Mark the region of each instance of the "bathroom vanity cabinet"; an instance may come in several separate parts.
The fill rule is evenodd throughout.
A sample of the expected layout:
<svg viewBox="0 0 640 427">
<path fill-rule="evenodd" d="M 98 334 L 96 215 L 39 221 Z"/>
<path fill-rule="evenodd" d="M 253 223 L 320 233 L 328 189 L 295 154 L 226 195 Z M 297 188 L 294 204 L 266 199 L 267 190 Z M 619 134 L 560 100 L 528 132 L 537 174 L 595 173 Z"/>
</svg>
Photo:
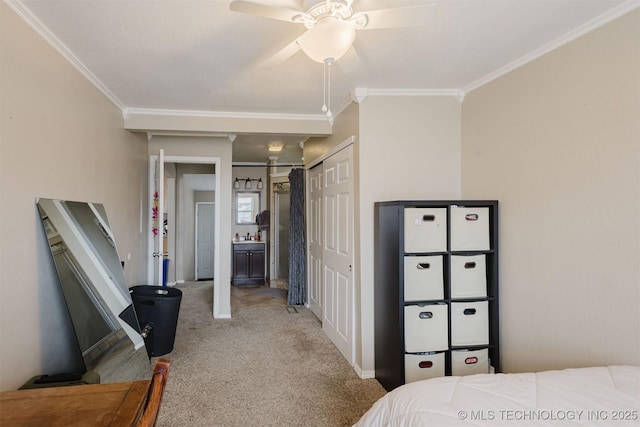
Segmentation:
<svg viewBox="0 0 640 427">
<path fill-rule="evenodd" d="M 237 286 L 248 285 L 261 286 L 265 284 L 265 243 L 256 241 L 247 241 L 245 242 L 233 242 L 233 285 Z"/>
</svg>

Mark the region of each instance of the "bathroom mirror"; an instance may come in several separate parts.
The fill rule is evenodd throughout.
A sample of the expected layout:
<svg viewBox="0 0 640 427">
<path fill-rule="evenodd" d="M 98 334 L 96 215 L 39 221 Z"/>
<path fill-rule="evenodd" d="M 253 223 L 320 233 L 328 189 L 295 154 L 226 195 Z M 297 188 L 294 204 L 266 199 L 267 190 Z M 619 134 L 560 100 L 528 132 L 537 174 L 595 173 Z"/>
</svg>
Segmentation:
<svg viewBox="0 0 640 427">
<path fill-rule="evenodd" d="M 258 215 L 260 208 L 260 191 L 238 191 L 236 194 L 236 225 L 249 225 L 256 224 L 256 216 Z"/>
<path fill-rule="evenodd" d="M 36 201 L 62 291 L 75 333 L 78 346 L 87 371 L 91 374 L 92 382 L 106 383 L 147 379 L 151 376 L 151 366 L 142 336 L 113 236 L 104 207 L 100 204 L 40 198 Z"/>
</svg>

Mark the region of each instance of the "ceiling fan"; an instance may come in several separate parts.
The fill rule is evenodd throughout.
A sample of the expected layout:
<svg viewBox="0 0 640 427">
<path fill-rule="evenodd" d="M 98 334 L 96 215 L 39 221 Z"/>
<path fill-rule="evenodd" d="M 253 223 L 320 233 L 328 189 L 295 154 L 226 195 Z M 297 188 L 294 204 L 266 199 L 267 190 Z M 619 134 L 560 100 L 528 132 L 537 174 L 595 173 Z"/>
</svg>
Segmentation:
<svg viewBox="0 0 640 427">
<path fill-rule="evenodd" d="M 325 64 L 325 89 L 328 85 L 331 65 L 340 59 L 341 67 L 345 72 L 358 68 L 361 62 L 352 45 L 358 30 L 381 29 L 424 25 L 430 10 L 436 3 L 413 6 L 354 12 L 351 6 L 354 0 L 303 0 L 304 11 L 247 0 L 233 0 L 230 4 L 230 10 L 303 25 L 307 29 L 304 33 L 267 60 L 260 66 L 268 68 L 278 65 L 301 50 L 313 60 Z M 330 117 L 331 112 L 326 103 L 327 96 L 325 90 L 325 103 L 322 109 Z"/>
<path fill-rule="evenodd" d="M 273 66 L 282 62 L 302 49 L 310 58 L 323 64 L 329 57 L 335 62 L 347 53 L 356 56 L 352 46 L 357 30 L 382 29 L 425 25 L 430 9 L 436 5 L 435 3 L 413 6 L 354 12 L 351 6 L 354 0 L 304 0 L 305 11 L 250 1 L 242 0 L 235 0 L 230 3 L 230 10 L 303 25 L 307 30 L 304 34 L 282 49 L 262 65 Z M 351 57 L 352 61 L 358 59 Z"/>
</svg>

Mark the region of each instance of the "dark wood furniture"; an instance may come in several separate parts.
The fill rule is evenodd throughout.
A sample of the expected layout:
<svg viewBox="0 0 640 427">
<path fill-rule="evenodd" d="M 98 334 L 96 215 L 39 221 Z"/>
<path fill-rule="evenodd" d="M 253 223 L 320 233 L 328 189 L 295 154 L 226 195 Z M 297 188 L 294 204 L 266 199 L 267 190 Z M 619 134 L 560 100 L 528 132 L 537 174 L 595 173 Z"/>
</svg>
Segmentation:
<svg viewBox="0 0 640 427">
<path fill-rule="evenodd" d="M 261 286 L 265 284 L 265 246 L 264 242 L 255 242 L 251 243 L 233 243 L 233 285 L 239 286 L 244 285 L 257 285 Z"/>
<path fill-rule="evenodd" d="M 155 363 L 152 380 L 102 384 L 57 387 L 12 391 L 0 393 L 0 425 L 4 427 L 17 426 L 80 427 L 117 426 L 151 427 L 155 426 L 170 365 L 167 359 L 160 359 Z"/>
<path fill-rule="evenodd" d="M 391 390 L 405 383 L 445 375 L 465 375 L 500 371 L 498 280 L 498 201 L 401 201 L 379 202 L 375 204 L 374 268 L 375 346 L 375 376 L 385 389 Z"/>
</svg>

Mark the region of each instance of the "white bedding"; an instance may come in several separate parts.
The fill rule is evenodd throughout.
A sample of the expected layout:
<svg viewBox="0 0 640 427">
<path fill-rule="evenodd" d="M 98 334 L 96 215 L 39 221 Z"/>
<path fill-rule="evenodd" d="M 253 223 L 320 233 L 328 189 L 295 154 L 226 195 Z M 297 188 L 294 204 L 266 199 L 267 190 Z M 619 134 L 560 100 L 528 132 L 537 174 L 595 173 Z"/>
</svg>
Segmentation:
<svg viewBox="0 0 640 427">
<path fill-rule="evenodd" d="M 470 426 L 640 426 L 640 367 L 630 366 L 610 366 L 515 374 L 484 374 L 459 377 L 443 377 L 406 384 L 390 392 L 377 401 L 355 426 L 360 427 L 395 426 L 423 426 L 427 427 Z"/>
</svg>

